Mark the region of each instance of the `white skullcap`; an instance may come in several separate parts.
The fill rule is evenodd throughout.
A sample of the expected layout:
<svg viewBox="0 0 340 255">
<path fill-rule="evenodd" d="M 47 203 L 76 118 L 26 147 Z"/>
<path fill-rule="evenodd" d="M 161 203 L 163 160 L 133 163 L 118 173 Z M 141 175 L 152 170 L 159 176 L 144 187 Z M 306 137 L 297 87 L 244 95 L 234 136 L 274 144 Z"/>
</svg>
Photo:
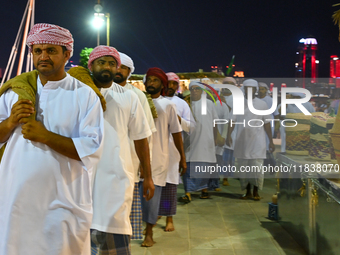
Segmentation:
<svg viewBox="0 0 340 255">
<path fill-rule="evenodd" d="M 260 87 L 264 87 L 268 90 L 269 89 L 266 83 L 262 82 L 258 82 L 258 86 Z"/>
<path fill-rule="evenodd" d="M 121 64 L 126 66 L 130 68 L 130 73 L 128 77 L 129 78 L 134 71 L 135 69 L 133 60 L 127 55 L 123 53 L 119 52 L 121 63 Z"/>
<path fill-rule="evenodd" d="M 294 92 L 293 92 L 289 94 L 293 95 L 292 96 L 304 98 L 306 96 L 304 93 Z"/>
<path fill-rule="evenodd" d="M 189 85 L 189 89 L 193 86 L 198 86 L 204 89 L 205 88 L 204 84 L 198 81 L 191 81 Z"/>
<path fill-rule="evenodd" d="M 232 77 L 227 77 L 223 79 L 222 83 L 225 84 L 232 84 L 236 85 L 237 84 L 236 80 Z"/>
<path fill-rule="evenodd" d="M 243 87 L 255 87 L 256 89 L 256 93 L 258 90 L 258 82 L 256 80 L 252 79 L 248 79 L 244 81 L 243 82 Z"/>
</svg>

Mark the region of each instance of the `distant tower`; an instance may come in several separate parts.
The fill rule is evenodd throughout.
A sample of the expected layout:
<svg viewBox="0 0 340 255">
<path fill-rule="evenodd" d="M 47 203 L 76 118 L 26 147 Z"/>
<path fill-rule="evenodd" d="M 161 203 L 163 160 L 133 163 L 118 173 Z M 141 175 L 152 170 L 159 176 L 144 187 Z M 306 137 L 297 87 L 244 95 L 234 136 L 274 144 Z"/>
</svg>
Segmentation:
<svg viewBox="0 0 340 255">
<path fill-rule="evenodd" d="M 329 83 L 331 84 L 335 84 L 336 86 L 336 88 L 340 88 L 340 61 L 338 56 L 336 55 L 331 55 L 330 58 L 330 76 Z"/>
<path fill-rule="evenodd" d="M 305 79 L 303 78 L 311 78 L 310 81 L 311 83 L 315 83 L 317 82 L 318 74 L 318 70 L 319 60 L 317 60 L 317 55 L 316 57 L 317 49 L 317 40 L 314 38 L 305 38 L 307 39 L 302 39 L 298 42 L 300 43 L 298 49 L 296 53 L 298 57 L 298 61 L 295 65 L 296 73 L 296 78 L 301 78 L 303 79 L 299 79 L 299 84 L 297 84 L 298 86 L 305 87 Z"/>
</svg>

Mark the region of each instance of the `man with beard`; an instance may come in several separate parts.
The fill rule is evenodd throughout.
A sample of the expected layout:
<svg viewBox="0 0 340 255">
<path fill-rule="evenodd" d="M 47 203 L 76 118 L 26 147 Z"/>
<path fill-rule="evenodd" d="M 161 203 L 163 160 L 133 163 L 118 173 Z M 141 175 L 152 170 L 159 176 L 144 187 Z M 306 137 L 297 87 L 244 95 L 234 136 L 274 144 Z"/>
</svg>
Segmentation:
<svg viewBox="0 0 340 255">
<path fill-rule="evenodd" d="M 213 102 L 209 100 L 206 100 L 207 111 L 207 115 L 202 115 L 202 93 L 204 88 L 204 84 L 197 81 L 192 81 L 189 85 L 189 89 L 191 93 L 191 105 L 194 118 L 195 116 L 196 126 L 194 132 L 191 132 L 190 139 L 185 139 L 185 152 L 189 170 L 184 174 L 183 179 L 185 194 L 177 201 L 187 203 L 191 202 L 191 192 L 201 191 L 201 195 L 200 198 L 204 199 L 208 197 L 208 183 L 211 176 L 208 170 L 207 172 L 208 167 L 216 164 L 215 142 L 217 135 L 217 127 L 213 127 L 213 123 L 214 119 L 219 119 Z M 200 169 L 200 172 L 195 170 Z"/>
<path fill-rule="evenodd" d="M 162 187 L 162 192 L 161 196 L 159 212 L 159 216 L 166 216 L 166 224 L 165 231 L 170 232 L 175 230 L 173 222 L 173 217 L 176 213 L 177 201 L 177 187 L 179 183 L 179 178 L 178 165 L 180 160 L 180 156 L 175 146 L 175 145 L 171 135 L 169 138 L 169 161 L 168 172 L 166 182 L 166 186 Z M 178 89 L 179 85 L 179 77 L 173 72 L 166 73 L 168 80 L 168 86 L 166 92 L 166 99 L 171 100 L 176 106 L 176 110 L 179 121 L 184 132 L 188 135 L 190 131 L 194 131 L 195 123 L 194 119 L 192 116 L 190 108 L 188 104 L 182 99 L 175 95 L 175 93 Z"/>
<path fill-rule="evenodd" d="M 166 186 L 166 181 L 169 163 L 169 138 L 171 134 L 174 142 L 174 143 L 180 155 L 179 168 L 184 173 L 186 170 L 186 165 L 181 132 L 182 131 L 176 112 L 176 106 L 169 100 L 165 98 L 161 95 L 165 95 L 166 88 L 168 84 L 168 80 L 166 74 L 160 69 L 155 67 L 148 70 L 146 74 L 146 91 L 151 94 L 154 103 L 157 110 L 158 116 L 155 121 L 157 132 L 153 134 L 153 149 L 152 153 L 153 157 L 151 168 L 152 168 L 152 176 L 155 186 L 155 191 L 154 196 L 151 200 L 147 201 L 143 198 L 142 200 L 143 220 L 147 223 L 145 239 L 142 244 L 143 247 L 151 247 L 154 243 L 152 230 L 153 226 L 157 221 L 161 195 L 162 191 L 162 187 Z M 144 181 L 141 186 L 141 193 L 144 185 Z"/>
<path fill-rule="evenodd" d="M 88 68 L 92 72 L 95 85 L 99 88 L 106 101 L 106 110 L 103 115 L 105 119 L 118 135 L 120 147 L 119 157 L 121 160 L 115 160 L 116 155 L 110 152 L 114 149 L 110 147 L 115 141 L 105 138 L 104 145 L 104 152 L 99 164 L 95 178 L 93 195 L 94 205 L 94 214 L 91 233 L 92 247 L 93 253 L 118 254 L 131 254 L 130 242 L 130 238 L 132 231 L 129 217 L 131 209 L 135 177 L 136 173 L 132 163 L 129 139 L 134 141 L 136 151 L 144 171 L 144 186 L 143 195 L 146 200 L 153 198 L 154 186 L 151 177 L 149 149 L 147 138 L 152 134 L 143 110 L 137 96 L 131 91 L 124 88 L 113 82 L 113 78 L 120 64 L 120 58 L 118 53 L 115 48 L 107 46 L 97 46 L 91 53 L 89 57 Z M 104 174 L 99 176 L 102 173 L 106 173 L 107 179 L 103 178 Z"/>
<path fill-rule="evenodd" d="M 152 133 L 156 132 L 154 121 L 148 102 L 146 95 L 142 91 L 126 81 L 131 75 L 134 71 L 134 63 L 130 57 L 123 53 L 119 52 L 121 64 L 116 73 L 114 77 L 114 82 L 127 89 L 133 91 L 137 95 L 142 106 Z M 132 233 L 131 240 L 142 239 L 142 219 L 141 200 L 139 194 L 139 178 L 138 171 L 140 166 L 140 162 L 136 154 L 133 141 L 130 140 L 131 151 L 132 155 L 132 160 L 134 168 L 136 175 L 133 199 L 131 213 L 130 217 L 132 228 Z M 149 139 L 150 158 L 152 158 L 151 152 L 152 148 L 151 135 Z"/>
<path fill-rule="evenodd" d="M 249 94 L 252 98 L 252 103 L 254 108 L 258 110 L 268 110 L 267 103 L 254 96 L 258 89 L 258 81 L 251 79 L 243 81 L 243 86 L 246 100 L 245 101 L 245 108 L 244 115 L 233 115 L 233 123 L 228 130 L 227 143 L 229 146 L 232 142 L 235 144 L 234 151 L 234 155 L 237 160 L 238 167 L 241 168 L 258 166 L 259 170 L 263 163 L 263 161 L 266 157 L 266 140 L 265 136 L 267 135 L 269 139 L 269 148 L 270 152 L 274 152 L 275 148 L 272 138 L 271 125 L 270 121 L 271 116 L 267 115 L 259 116 L 254 114 L 249 110 L 247 102 Z M 257 190 L 261 190 L 263 186 L 264 174 L 260 172 L 248 173 L 243 172 L 240 176 L 241 188 L 242 190 L 246 189 L 246 193 L 240 198 L 245 199 L 253 199 L 258 202 L 261 198 Z M 232 141 L 231 134 L 236 124 L 237 122 L 237 132 L 235 141 Z M 247 124 L 251 120 L 251 126 Z M 250 192 L 253 186 L 253 194 Z M 248 87 L 251 92 L 252 93 L 248 93 Z"/>
<path fill-rule="evenodd" d="M 1 93 L 6 89 L 0 98 L 0 148 L 7 142 L 6 148 L 0 166 L 0 254 L 71 255 L 90 255 L 90 229 L 92 216 L 91 177 L 101 155 L 104 136 L 104 121 L 100 101 L 95 92 L 83 83 L 66 74 L 64 68 L 73 53 L 73 38 L 69 30 L 52 24 L 35 24 L 27 36 L 27 44 L 33 56 L 33 62 L 36 70 L 22 74 L 6 82 L 1 89 Z"/>
</svg>

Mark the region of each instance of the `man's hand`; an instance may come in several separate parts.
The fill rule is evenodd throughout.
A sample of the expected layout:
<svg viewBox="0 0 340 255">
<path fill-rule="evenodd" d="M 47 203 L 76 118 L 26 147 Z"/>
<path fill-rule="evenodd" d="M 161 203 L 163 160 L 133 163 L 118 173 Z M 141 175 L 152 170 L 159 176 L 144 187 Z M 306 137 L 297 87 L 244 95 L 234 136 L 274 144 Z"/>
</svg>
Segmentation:
<svg viewBox="0 0 340 255">
<path fill-rule="evenodd" d="M 269 150 L 272 154 L 275 150 L 275 146 L 273 142 L 270 142 L 269 145 Z"/>
<path fill-rule="evenodd" d="M 19 123 L 23 123 L 22 128 L 22 133 L 24 138 L 30 140 L 34 142 L 46 143 L 46 139 L 49 134 L 49 132 L 40 121 L 33 120 L 26 118 L 22 118 L 19 122 Z"/>
<path fill-rule="evenodd" d="M 186 161 L 181 160 L 179 163 L 179 168 L 180 176 L 182 176 L 186 173 L 187 169 Z"/>
<path fill-rule="evenodd" d="M 154 195 L 154 191 L 155 189 L 154 184 L 152 178 L 146 178 L 148 179 L 144 179 L 143 184 L 143 197 L 147 200 L 145 201 L 149 201 Z"/>
<path fill-rule="evenodd" d="M 28 118 L 30 116 L 34 113 L 34 107 L 31 101 L 27 100 L 18 100 L 13 106 L 11 110 L 11 113 L 8 119 L 9 123 L 8 123 L 12 128 L 16 128 L 20 123 L 20 120 L 24 118 Z"/>
</svg>

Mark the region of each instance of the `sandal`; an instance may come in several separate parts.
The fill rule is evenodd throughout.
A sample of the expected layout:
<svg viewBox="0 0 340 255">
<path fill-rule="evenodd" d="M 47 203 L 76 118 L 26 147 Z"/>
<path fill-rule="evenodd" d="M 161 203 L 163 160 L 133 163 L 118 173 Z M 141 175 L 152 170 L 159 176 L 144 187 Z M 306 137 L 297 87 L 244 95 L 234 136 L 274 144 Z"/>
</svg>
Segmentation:
<svg viewBox="0 0 340 255">
<path fill-rule="evenodd" d="M 208 192 L 201 192 L 200 199 L 208 199 L 209 197 L 209 196 Z"/>
<path fill-rule="evenodd" d="M 192 202 L 191 201 L 188 195 L 184 195 L 178 198 L 178 202 L 188 203 Z"/>
<path fill-rule="evenodd" d="M 253 199 L 253 197 L 254 196 L 245 194 L 241 196 L 241 198 L 242 200 Z"/>
<path fill-rule="evenodd" d="M 259 196 L 255 196 L 253 197 L 254 201 L 260 201 L 261 199 L 261 197 Z"/>
</svg>

